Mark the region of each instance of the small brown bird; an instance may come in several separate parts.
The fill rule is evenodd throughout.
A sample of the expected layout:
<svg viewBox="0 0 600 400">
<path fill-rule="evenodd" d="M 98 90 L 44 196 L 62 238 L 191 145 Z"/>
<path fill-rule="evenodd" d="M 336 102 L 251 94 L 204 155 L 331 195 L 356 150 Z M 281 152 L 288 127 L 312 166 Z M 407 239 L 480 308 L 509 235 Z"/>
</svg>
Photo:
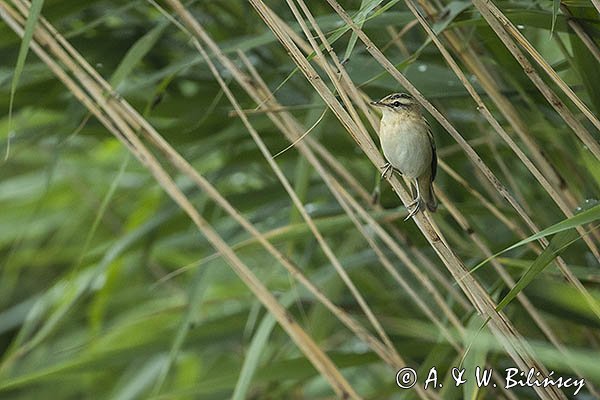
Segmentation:
<svg viewBox="0 0 600 400">
<path fill-rule="evenodd" d="M 370 104 L 382 109 L 382 117 L 379 132 L 381 145 L 384 155 L 388 162 L 383 167 L 382 178 L 396 170 L 412 180 L 417 191 L 413 201 L 407 206 L 410 212 L 406 219 L 410 218 L 423 208 L 424 203 L 429 211 L 434 212 L 437 208 L 437 203 L 432 184 L 436 175 L 437 159 L 434 139 L 429 124 L 422 114 L 420 106 L 413 97 L 405 93 L 394 93 Z"/>
</svg>

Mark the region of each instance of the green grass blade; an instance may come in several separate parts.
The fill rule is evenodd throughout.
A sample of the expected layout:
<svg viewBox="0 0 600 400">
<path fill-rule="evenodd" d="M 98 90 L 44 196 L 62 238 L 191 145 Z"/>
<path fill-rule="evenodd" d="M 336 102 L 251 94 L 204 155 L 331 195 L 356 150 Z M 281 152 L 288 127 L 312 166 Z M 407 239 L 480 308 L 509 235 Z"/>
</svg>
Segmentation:
<svg viewBox="0 0 600 400">
<path fill-rule="evenodd" d="M 357 25 L 362 28 L 362 27 L 369 12 L 370 12 L 381 3 L 382 0 L 374 0 L 370 2 L 367 0 L 362 0 L 361 3 L 360 10 L 356 17 L 357 21 Z M 346 51 L 344 55 L 343 60 L 347 60 L 349 59 L 358 39 L 356 33 L 352 32 L 350 39 L 346 48 Z"/>
<path fill-rule="evenodd" d="M 469 349 L 464 357 L 463 363 L 464 371 L 464 377 L 472 377 L 472 379 L 467 379 L 463 387 L 463 400 L 476 400 L 481 390 L 474 378 L 478 367 L 483 369 L 486 364 L 488 349 L 485 344 L 485 340 L 483 335 L 479 335 L 481 323 L 481 318 L 477 315 L 473 315 L 468 324 L 467 329 L 468 334 L 465 338 L 465 348 Z"/>
<path fill-rule="evenodd" d="M 491 260 L 506 252 L 544 237 L 568 230 L 600 219 L 600 205 L 597 205 L 587 210 L 583 211 L 572 217 L 564 220 L 522 240 L 495 254 L 485 259 L 471 270 L 471 273 L 476 271 Z"/>
<path fill-rule="evenodd" d="M 158 40 L 164 30 L 170 23 L 170 21 L 165 19 L 142 37 L 130 48 L 112 75 L 110 82 L 113 87 L 117 87 L 131 72 L 146 54 L 151 50 Z"/>
<path fill-rule="evenodd" d="M 177 357 L 190 330 L 193 325 L 194 320 L 199 313 L 200 308 L 213 277 L 208 273 L 206 268 L 201 268 L 196 273 L 194 280 L 191 284 L 187 309 L 183 316 L 182 320 L 175 334 L 168 357 L 161 367 L 160 371 L 157 375 L 155 383 L 152 390 L 152 395 L 158 395 L 163 385 L 172 366 L 175 362 Z"/>
<path fill-rule="evenodd" d="M 539 274 L 570 245 L 580 238 L 579 234 L 574 230 L 568 230 L 559 233 L 554 236 L 550 242 L 549 246 L 542 252 L 516 284 L 497 306 L 495 310 L 500 311 L 507 305 Z"/>
<path fill-rule="evenodd" d="M 231 399 L 234 400 L 242 400 L 248 398 L 248 391 L 253 377 L 259 366 L 260 359 L 267 346 L 269 337 L 272 331 L 276 325 L 276 321 L 272 314 L 266 314 L 259 326 L 254 335 L 247 353 Z M 280 299 L 281 304 L 286 307 L 292 304 L 296 298 L 297 292 L 293 289 Z"/>
<path fill-rule="evenodd" d="M 561 1 L 559 0 L 553 0 L 552 18 L 552 22 L 550 32 L 550 36 L 552 36 L 553 35 L 556 24 L 557 17 L 560 6 Z"/>
<path fill-rule="evenodd" d="M 21 75 L 23 71 L 30 44 L 33 37 L 33 33 L 43 6 L 44 0 L 33 0 L 29 11 L 29 15 L 27 19 L 23 36 L 20 46 L 16 64 L 11 84 L 9 104 L 9 122 L 12 117 L 12 110 L 17 86 Z"/>
</svg>

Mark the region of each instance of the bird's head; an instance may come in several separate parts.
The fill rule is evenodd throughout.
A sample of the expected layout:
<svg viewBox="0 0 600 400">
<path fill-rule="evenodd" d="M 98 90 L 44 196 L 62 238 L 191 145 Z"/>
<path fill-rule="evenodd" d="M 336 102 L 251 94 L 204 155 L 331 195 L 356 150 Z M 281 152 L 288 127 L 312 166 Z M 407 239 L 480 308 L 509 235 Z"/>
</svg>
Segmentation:
<svg viewBox="0 0 600 400">
<path fill-rule="evenodd" d="M 420 106 L 418 102 L 410 95 L 405 93 L 393 93 L 387 96 L 386 96 L 380 100 L 369 103 L 374 106 L 382 108 L 383 111 L 388 111 L 400 113 L 411 112 L 420 112 Z"/>
</svg>

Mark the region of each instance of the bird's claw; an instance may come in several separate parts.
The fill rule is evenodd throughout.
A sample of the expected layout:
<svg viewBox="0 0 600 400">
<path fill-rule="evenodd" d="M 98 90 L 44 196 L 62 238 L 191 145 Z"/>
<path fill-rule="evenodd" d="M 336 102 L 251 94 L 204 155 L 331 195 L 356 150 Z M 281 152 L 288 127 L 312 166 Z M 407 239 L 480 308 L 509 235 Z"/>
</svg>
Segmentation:
<svg viewBox="0 0 600 400">
<path fill-rule="evenodd" d="M 390 177 L 390 179 L 393 174 L 394 169 L 392 165 L 389 162 L 387 163 L 381 167 L 382 169 L 381 179 L 386 179 L 386 177 L 388 174 L 389 172 Z"/>
<path fill-rule="evenodd" d="M 420 202 L 420 198 L 416 198 L 405 207 L 410 208 L 411 208 L 418 204 Z"/>
<path fill-rule="evenodd" d="M 421 198 L 418 197 L 406 206 L 407 210 L 409 210 L 409 214 L 405 217 L 404 221 L 406 221 L 413 217 L 416 214 L 422 209 L 422 203 Z"/>
</svg>

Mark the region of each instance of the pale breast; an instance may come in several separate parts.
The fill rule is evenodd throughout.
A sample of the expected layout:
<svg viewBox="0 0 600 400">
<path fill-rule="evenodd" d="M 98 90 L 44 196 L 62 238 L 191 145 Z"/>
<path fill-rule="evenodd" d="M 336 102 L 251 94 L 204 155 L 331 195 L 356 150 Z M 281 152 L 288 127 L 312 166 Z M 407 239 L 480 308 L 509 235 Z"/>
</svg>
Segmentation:
<svg viewBox="0 0 600 400">
<path fill-rule="evenodd" d="M 398 121 L 384 116 L 381 123 L 380 132 L 380 139 L 382 148 L 384 155 L 391 165 L 409 178 L 417 178 L 424 174 L 430 167 L 432 159 L 432 151 L 426 127 L 419 119 L 402 120 Z"/>
</svg>

